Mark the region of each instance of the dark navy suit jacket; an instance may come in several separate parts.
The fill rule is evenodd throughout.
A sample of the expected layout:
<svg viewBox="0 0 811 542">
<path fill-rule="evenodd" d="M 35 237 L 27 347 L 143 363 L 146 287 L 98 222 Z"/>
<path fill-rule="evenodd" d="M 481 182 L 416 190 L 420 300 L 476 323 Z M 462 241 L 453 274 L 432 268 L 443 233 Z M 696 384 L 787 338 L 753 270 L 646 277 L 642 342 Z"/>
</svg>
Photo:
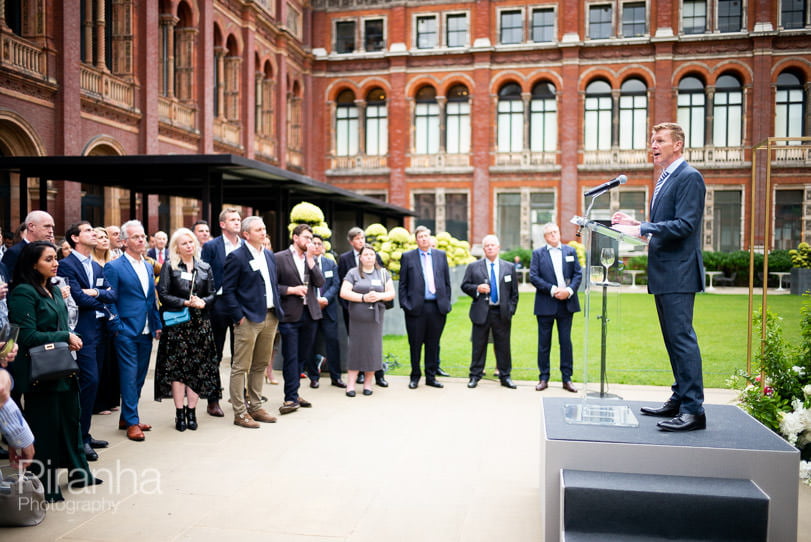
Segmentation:
<svg viewBox="0 0 811 542">
<path fill-rule="evenodd" d="M 399 304 L 408 316 L 419 316 L 422 312 L 425 293 L 425 281 L 420 260 L 420 249 L 414 249 L 403 253 L 401 260 L 399 291 Z M 436 290 L 436 301 L 439 314 L 448 314 L 451 310 L 451 291 L 449 268 L 445 252 L 433 247 L 430 251 L 432 255 L 432 265 L 434 273 L 434 282 Z"/>
<path fill-rule="evenodd" d="M 79 317 L 75 330 L 82 337 L 83 343 L 88 344 L 97 340 L 96 333 L 96 311 L 107 313 L 107 307 L 104 305 L 116 302 L 117 298 L 116 292 L 110 288 L 109 282 L 105 279 L 102 268 L 98 263 L 92 261 L 93 283 L 89 285 L 84 266 L 73 251 L 69 256 L 60 261 L 57 275 L 66 278 L 71 294 L 79 309 Z M 89 296 L 82 291 L 84 289 L 97 289 L 99 293 L 98 297 Z"/>
<path fill-rule="evenodd" d="M 467 266 L 461 286 L 462 291 L 473 298 L 469 312 L 469 316 L 472 322 L 479 325 L 484 325 L 487 321 L 490 304 L 490 295 L 478 293 L 478 286 L 483 283 L 489 283 L 489 260 L 483 258 Z M 501 319 L 510 321 L 516 310 L 519 298 L 518 283 L 514 264 L 499 258 L 498 266 L 499 270 L 497 281 L 499 293 L 499 311 Z"/>
<path fill-rule="evenodd" d="M 225 260 L 221 300 L 225 308 L 223 312 L 234 322 L 238 322 L 244 317 L 253 322 L 258 323 L 264 322 L 267 316 L 267 300 L 265 283 L 260 271 L 251 266 L 253 256 L 244 242 L 240 247 L 229 254 Z M 277 318 L 281 321 L 284 316 L 279 294 L 275 257 L 270 251 L 262 249 L 267 263 L 273 295 L 273 303 Z"/>
<path fill-rule="evenodd" d="M 320 258 L 321 271 L 324 278 L 324 285 L 320 288 L 322 297 L 326 298 L 329 302 L 327 306 L 322 309 L 322 313 L 325 318 L 333 321 L 337 321 L 337 314 L 336 310 L 338 296 L 341 286 L 341 280 L 339 277 L 338 266 L 334 261 L 324 256 Z"/>
<path fill-rule="evenodd" d="M 7 249 L 2 259 L 2 262 L 5 267 L 8 274 L 6 277 L 7 282 L 9 283 L 13 282 L 13 274 L 16 263 L 23 249 L 28 243 L 24 241 L 20 241 L 20 242 Z"/>
<path fill-rule="evenodd" d="M 530 268 L 530 280 L 536 290 L 534 309 L 534 314 L 540 316 L 552 316 L 557 314 L 559 301 L 550 295 L 552 286 L 558 286 L 551 257 L 546 245 L 533 251 Z M 567 310 L 571 313 L 578 312 L 580 308 L 577 293 L 582 277 L 582 270 L 575 249 L 568 245 L 561 244 L 563 275 L 567 286 L 573 290 L 574 294 L 566 300 Z"/>
<path fill-rule="evenodd" d="M 201 259 L 211 266 L 214 279 L 214 287 L 216 293 L 222 286 L 224 275 L 224 266 L 226 258 L 225 250 L 224 237 L 220 235 L 204 244 L 201 251 Z M 244 246 L 244 240 L 239 239 L 240 246 Z"/>
<path fill-rule="evenodd" d="M 706 189 L 702 175 L 684 161 L 670 176 L 656 197 L 650 216 L 650 221 L 642 223 L 640 228 L 642 236 L 651 234 L 648 251 L 648 292 L 654 294 L 703 292 L 704 286 L 703 261 L 701 247 L 701 233 Z"/>
<path fill-rule="evenodd" d="M 138 276 L 126 256 L 126 254 L 106 264 L 104 268 L 104 275 L 111 287 L 117 293 L 117 300 L 109 306 L 112 313 L 117 317 L 109 322 L 110 328 L 114 333 L 129 337 L 135 338 L 140 336 L 147 321 L 150 334 L 154 336 L 156 331 L 161 329 L 162 325 L 156 301 L 156 290 L 154 284 L 153 266 L 144 259 L 143 264 L 146 269 L 150 285 L 145 296 Z"/>
<path fill-rule="evenodd" d="M 147 256 L 157 261 L 157 254 L 158 250 L 155 248 L 150 248 L 147 252 Z M 169 253 L 168 248 L 165 247 L 163 250 L 164 256 L 164 262 L 169 260 Z"/>
</svg>

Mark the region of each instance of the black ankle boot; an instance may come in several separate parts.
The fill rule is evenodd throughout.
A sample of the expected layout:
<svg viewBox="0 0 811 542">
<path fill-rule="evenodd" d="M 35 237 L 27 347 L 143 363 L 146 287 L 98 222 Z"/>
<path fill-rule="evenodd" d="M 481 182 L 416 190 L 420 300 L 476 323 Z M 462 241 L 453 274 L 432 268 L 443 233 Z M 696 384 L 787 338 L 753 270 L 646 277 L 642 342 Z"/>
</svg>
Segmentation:
<svg viewBox="0 0 811 542">
<path fill-rule="evenodd" d="M 185 411 L 186 425 L 189 430 L 196 430 L 198 427 L 195 409 L 187 407 L 185 407 Z"/>
<path fill-rule="evenodd" d="M 176 411 L 175 426 L 177 431 L 184 432 L 187 428 L 187 424 L 185 412 L 185 407 L 183 408 L 177 408 Z"/>
</svg>

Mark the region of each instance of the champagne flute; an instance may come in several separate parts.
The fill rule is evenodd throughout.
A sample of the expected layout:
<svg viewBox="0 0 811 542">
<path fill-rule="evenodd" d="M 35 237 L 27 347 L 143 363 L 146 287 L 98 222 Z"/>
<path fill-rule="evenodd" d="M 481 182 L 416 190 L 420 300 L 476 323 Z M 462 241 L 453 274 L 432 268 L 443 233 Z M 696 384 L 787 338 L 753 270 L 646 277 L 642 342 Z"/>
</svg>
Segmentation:
<svg viewBox="0 0 811 542">
<path fill-rule="evenodd" d="M 608 270 L 613 264 L 615 260 L 615 256 L 614 249 L 610 247 L 602 248 L 601 253 L 600 261 L 605 268 L 605 282 L 609 281 L 608 280 Z"/>
</svg>

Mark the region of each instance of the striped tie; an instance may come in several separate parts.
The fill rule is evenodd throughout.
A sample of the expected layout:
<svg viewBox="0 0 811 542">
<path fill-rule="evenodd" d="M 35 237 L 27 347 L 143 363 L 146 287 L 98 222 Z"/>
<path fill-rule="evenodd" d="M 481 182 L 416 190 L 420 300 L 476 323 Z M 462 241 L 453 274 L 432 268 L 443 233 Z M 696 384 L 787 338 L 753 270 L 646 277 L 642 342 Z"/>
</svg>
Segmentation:
<svg viewBox="0 0 811 542">
<path fill-rule="evenodd" d="M 653 209 L 654 203 L 664 183 L 669 175 L 669 171 L 663 171 L 656 183 L 652 199 L 651 200 L 651 209 Z"/>
</svg>

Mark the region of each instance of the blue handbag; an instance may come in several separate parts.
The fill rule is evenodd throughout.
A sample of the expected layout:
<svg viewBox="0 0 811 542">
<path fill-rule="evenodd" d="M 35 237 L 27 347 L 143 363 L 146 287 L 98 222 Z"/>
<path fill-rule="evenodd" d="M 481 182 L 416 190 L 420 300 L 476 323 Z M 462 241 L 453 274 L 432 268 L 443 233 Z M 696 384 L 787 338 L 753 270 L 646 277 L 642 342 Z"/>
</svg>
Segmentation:
<svg viewBox="0 0 811 542">
<path fill-rule="evenodd" d="M 179 311 L 165 311 L 163 314 L 164 326 L 171 326 L 187 322 L 190 320 L 190 312 L 188 307 L 183 307 L 185 308 Z"/>
</svg>

